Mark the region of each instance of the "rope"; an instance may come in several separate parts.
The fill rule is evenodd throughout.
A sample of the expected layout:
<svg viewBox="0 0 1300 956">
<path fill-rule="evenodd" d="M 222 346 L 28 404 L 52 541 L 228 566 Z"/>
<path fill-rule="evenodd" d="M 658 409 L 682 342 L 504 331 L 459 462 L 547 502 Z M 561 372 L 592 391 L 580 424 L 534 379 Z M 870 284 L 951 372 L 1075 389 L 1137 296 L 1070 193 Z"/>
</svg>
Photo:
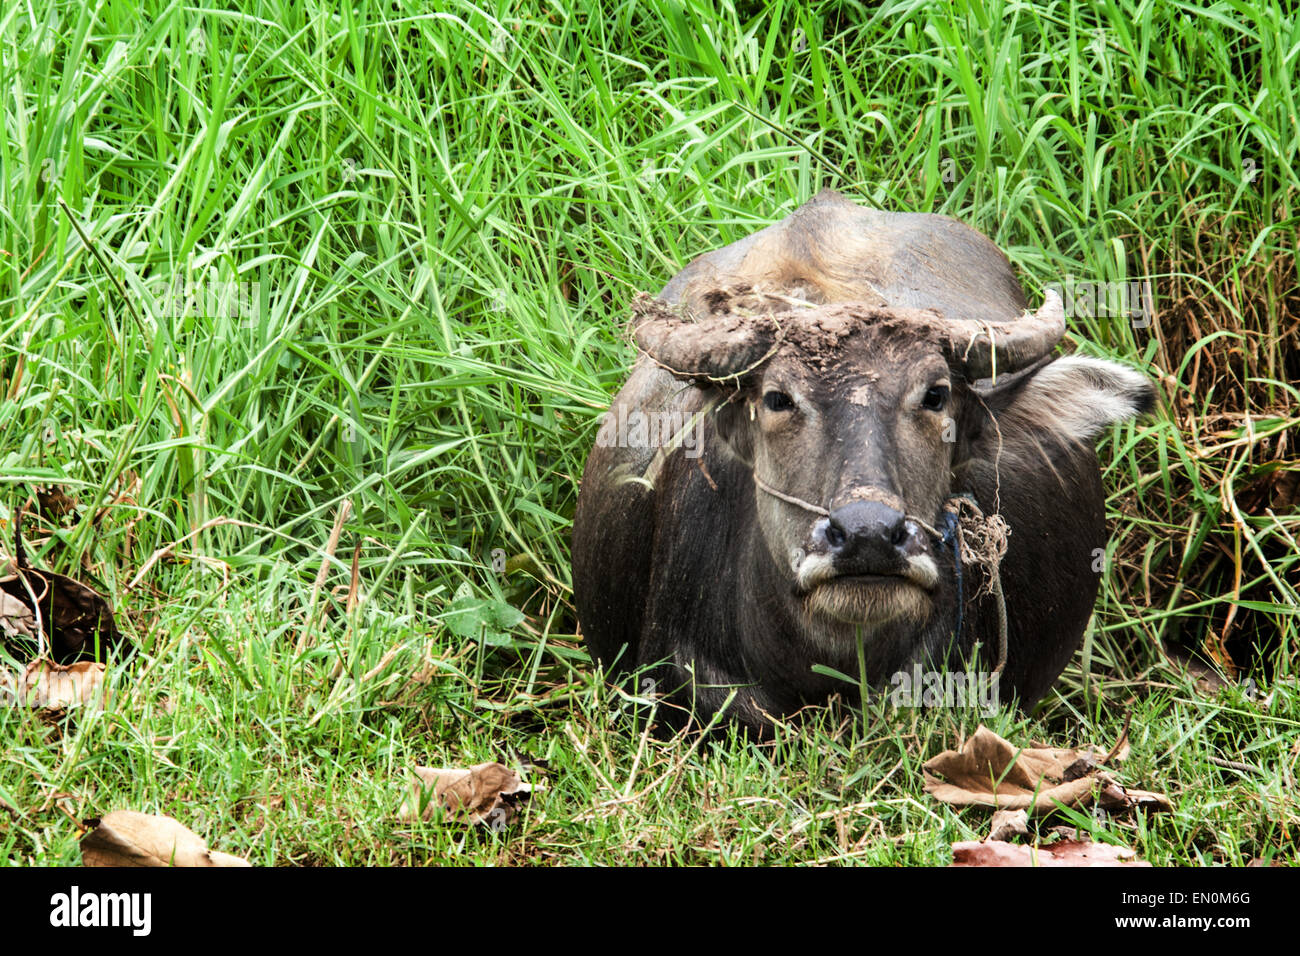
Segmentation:
<svg viewBox="0 0 1300 956">
<path fill-rule="evenodd" d="M 940 543 L 951 548 L 954 555 L 954 569 L 956 589 L 956 623 L 954 631 L 955 638 L 959 643 L 962 634 L 964 613 L 963 562 L 960 556 L 960 523 L 956 512 L 944 509 L 945 528 Z"/>
<path fill-rule="evenodd" d="M 974 595 L 976 599 L 990 592 L 995 598 L 998 620 L 998 652 L 997 663 L 991 674 L 992 679 L 998 679 L 1006 667 L 1008 639 L 1007 635 L 1008 627 L 1004 595 L 1000 574 L 1000 564 L 1006 553 L 1010 528 L 1000 514 L 985 516 L 974 497 L 967 492 L 949 498 L 944 510 L 955 515 L 957 527 L 957 545 L 954 552 L 960 555 L 958 563 L 978 564 L 984 567 L 987 578 L 984 584 Z M 968 516 L 963 514 L 963 507 L 973 513 Z"/>
<path fill-rule="evenodd" d="M 781 500 L 823 517 L 829 517 L 830 512 L 826 509 L 790 495 L 781 492 L 773 488 L 762 480 L 755 471 L 753 475 L 757 487 L 767 493 Z"/>
</svg>

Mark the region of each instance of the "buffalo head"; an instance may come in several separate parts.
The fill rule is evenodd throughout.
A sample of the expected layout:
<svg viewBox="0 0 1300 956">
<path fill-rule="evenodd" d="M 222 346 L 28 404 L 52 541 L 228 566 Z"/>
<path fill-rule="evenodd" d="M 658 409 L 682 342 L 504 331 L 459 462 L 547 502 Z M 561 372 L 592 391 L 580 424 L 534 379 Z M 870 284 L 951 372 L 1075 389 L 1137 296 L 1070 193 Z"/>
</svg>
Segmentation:
<svg viewBox="0 0 1300 956">
<path fill-rule="evenodd" d="M 931 597 L 940 579 L 935 528 L 962 466 L 975 454 L 1001 456 L 1005 468 L 1023 467 L 1019 459 L 1038 454 L 1051 465 L 1043 443 L 1088 442 L 1109 421 L 1150 407 L 1151 387 L 1141 375 L 1116 364 L 1081 358 L 1047 359 L 1066 329 L 1061 300 L 1050 290 L 1040 310 L 1013 323 L 950 322 L 935 310 L 895 309 L 857 304 L 821 305 L 745 288 L 696 297 L 700 311 L 672 308 L 642 297 L 634 306 L 636 342 L 654 362 L 677 378 L 713 392 L 717 434 L 731 456 L 755 476 L 757 518 L 769 556 L 787 575 L 811 616 L 808 634 L 835 640 L 844 632 L 901 621 L 923 626 L 936 611 Z M 998 447 L 997 423 L 1008 418 L 1016 424 Z"/>
</svg>

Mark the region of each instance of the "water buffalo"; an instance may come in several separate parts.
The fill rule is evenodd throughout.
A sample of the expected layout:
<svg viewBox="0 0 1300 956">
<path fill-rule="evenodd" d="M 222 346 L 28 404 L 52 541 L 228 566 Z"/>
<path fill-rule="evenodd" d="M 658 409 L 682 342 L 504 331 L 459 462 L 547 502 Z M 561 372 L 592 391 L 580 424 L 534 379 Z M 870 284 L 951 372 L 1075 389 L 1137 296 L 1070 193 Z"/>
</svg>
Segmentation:
<svg viewBox="0 0 1300 956">
<path fill-rule="evenodd" d="M 826 190 L 782 221 L 692 262 L 654 298 L 639 298 L 632 318 L 640 357 L 606 417 L 582 479 L 573 537 L 575 600 L 584 640 L 611 675 L 645 666 L 668 705 L 660 713 L 673 725 L 714 716 L 734 692 L 727 715 L 760 733 L 775 719 L 853 688 L 816 664 L 882 687 L 921 668 L 1000 667 L 1000 699 L 1028 706 L 1046 694 L 1079 644 L 1094 604 L 1105 531 L 1103 494 L 1093 440 L 1109 424 L 1150 410 L 1155 392 L 1146 377 L 1110 361 L 1052 354 L 1066 327 L 1060 298 L 1050 291 L 1033 315 L 1006 256 L 980 232 L 945 216 L 871 211 Z M 968 564 L 957 546 L 956 517 L 984 515 L 986 532 L 1005 522 L 1002 559 Z"/>
</svg>

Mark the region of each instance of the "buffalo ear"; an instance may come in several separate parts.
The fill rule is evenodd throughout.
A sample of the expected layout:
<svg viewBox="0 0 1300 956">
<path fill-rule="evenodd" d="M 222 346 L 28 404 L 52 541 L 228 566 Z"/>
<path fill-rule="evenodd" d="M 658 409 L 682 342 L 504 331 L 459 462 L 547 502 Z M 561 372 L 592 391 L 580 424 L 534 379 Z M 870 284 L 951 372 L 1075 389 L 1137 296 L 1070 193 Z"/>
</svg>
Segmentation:
<svg viewBox="0 0 1300 956">
<path fill-rule="evenodd" d="M 641 293 L 633 302 L 633 334 L 637 345 L 656 363 L 681 380 L 702 384 L 708 382 L 737 382 L 756 370 L 771 353 L 777 341 L 778 323 L 769 315 L 725 313 L 710 315 L 697 321 L 659 300 Z"/>
<path fill-rule="evenodd" d="M 1014 406 L 1017 417 L 1078 442 L 1090 442 L 1111 424 L 1150 412 L 1155 406 L 1155 388 L 1146 376 L 1119 363 L 1075 354 L 1060 358 L 1043 366 L 1023 386 Z"/>
<path fill-rule="evenodd" d="M 1150 412 L 1154 408 L 1156 396 L 1154 386 L 1144 374 L 1118 363 L 1076 354 L 1042 361 L 1020 373 L 1001 379 L 990 390 L 972 389 L 981 406 L 972 425 L 971 439 L 988 438 L 990 415 L 1004 432 L 1039 439 L 1049 438 L 1068 443 L 1089 443 L 1111 424 Z"/>
</svg>

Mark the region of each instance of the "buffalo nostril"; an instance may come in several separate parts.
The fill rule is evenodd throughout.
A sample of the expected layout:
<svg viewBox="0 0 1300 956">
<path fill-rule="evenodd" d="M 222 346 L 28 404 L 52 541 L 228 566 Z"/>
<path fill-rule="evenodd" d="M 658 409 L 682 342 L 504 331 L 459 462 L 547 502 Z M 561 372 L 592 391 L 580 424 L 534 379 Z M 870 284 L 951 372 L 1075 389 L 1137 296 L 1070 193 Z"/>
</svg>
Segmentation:
<svg viewBox="0 0 1300 956">
<path fill-rule="evenodd" d="M 900 522 L 893 530 L 891 536 L 891 543 L 895 546 L 901 546 L 908 537 L 908 530 L 905 522 Z"/>
<path fill-rule="evenodd" d="M 828 524 L 825 531 L 825 537 L 827 542 L 832 548 L 837 549 L 842 548 L 846 541 L 846 536 L 844 531 L 837 523 L 832 520 Z"/>
</svg>

